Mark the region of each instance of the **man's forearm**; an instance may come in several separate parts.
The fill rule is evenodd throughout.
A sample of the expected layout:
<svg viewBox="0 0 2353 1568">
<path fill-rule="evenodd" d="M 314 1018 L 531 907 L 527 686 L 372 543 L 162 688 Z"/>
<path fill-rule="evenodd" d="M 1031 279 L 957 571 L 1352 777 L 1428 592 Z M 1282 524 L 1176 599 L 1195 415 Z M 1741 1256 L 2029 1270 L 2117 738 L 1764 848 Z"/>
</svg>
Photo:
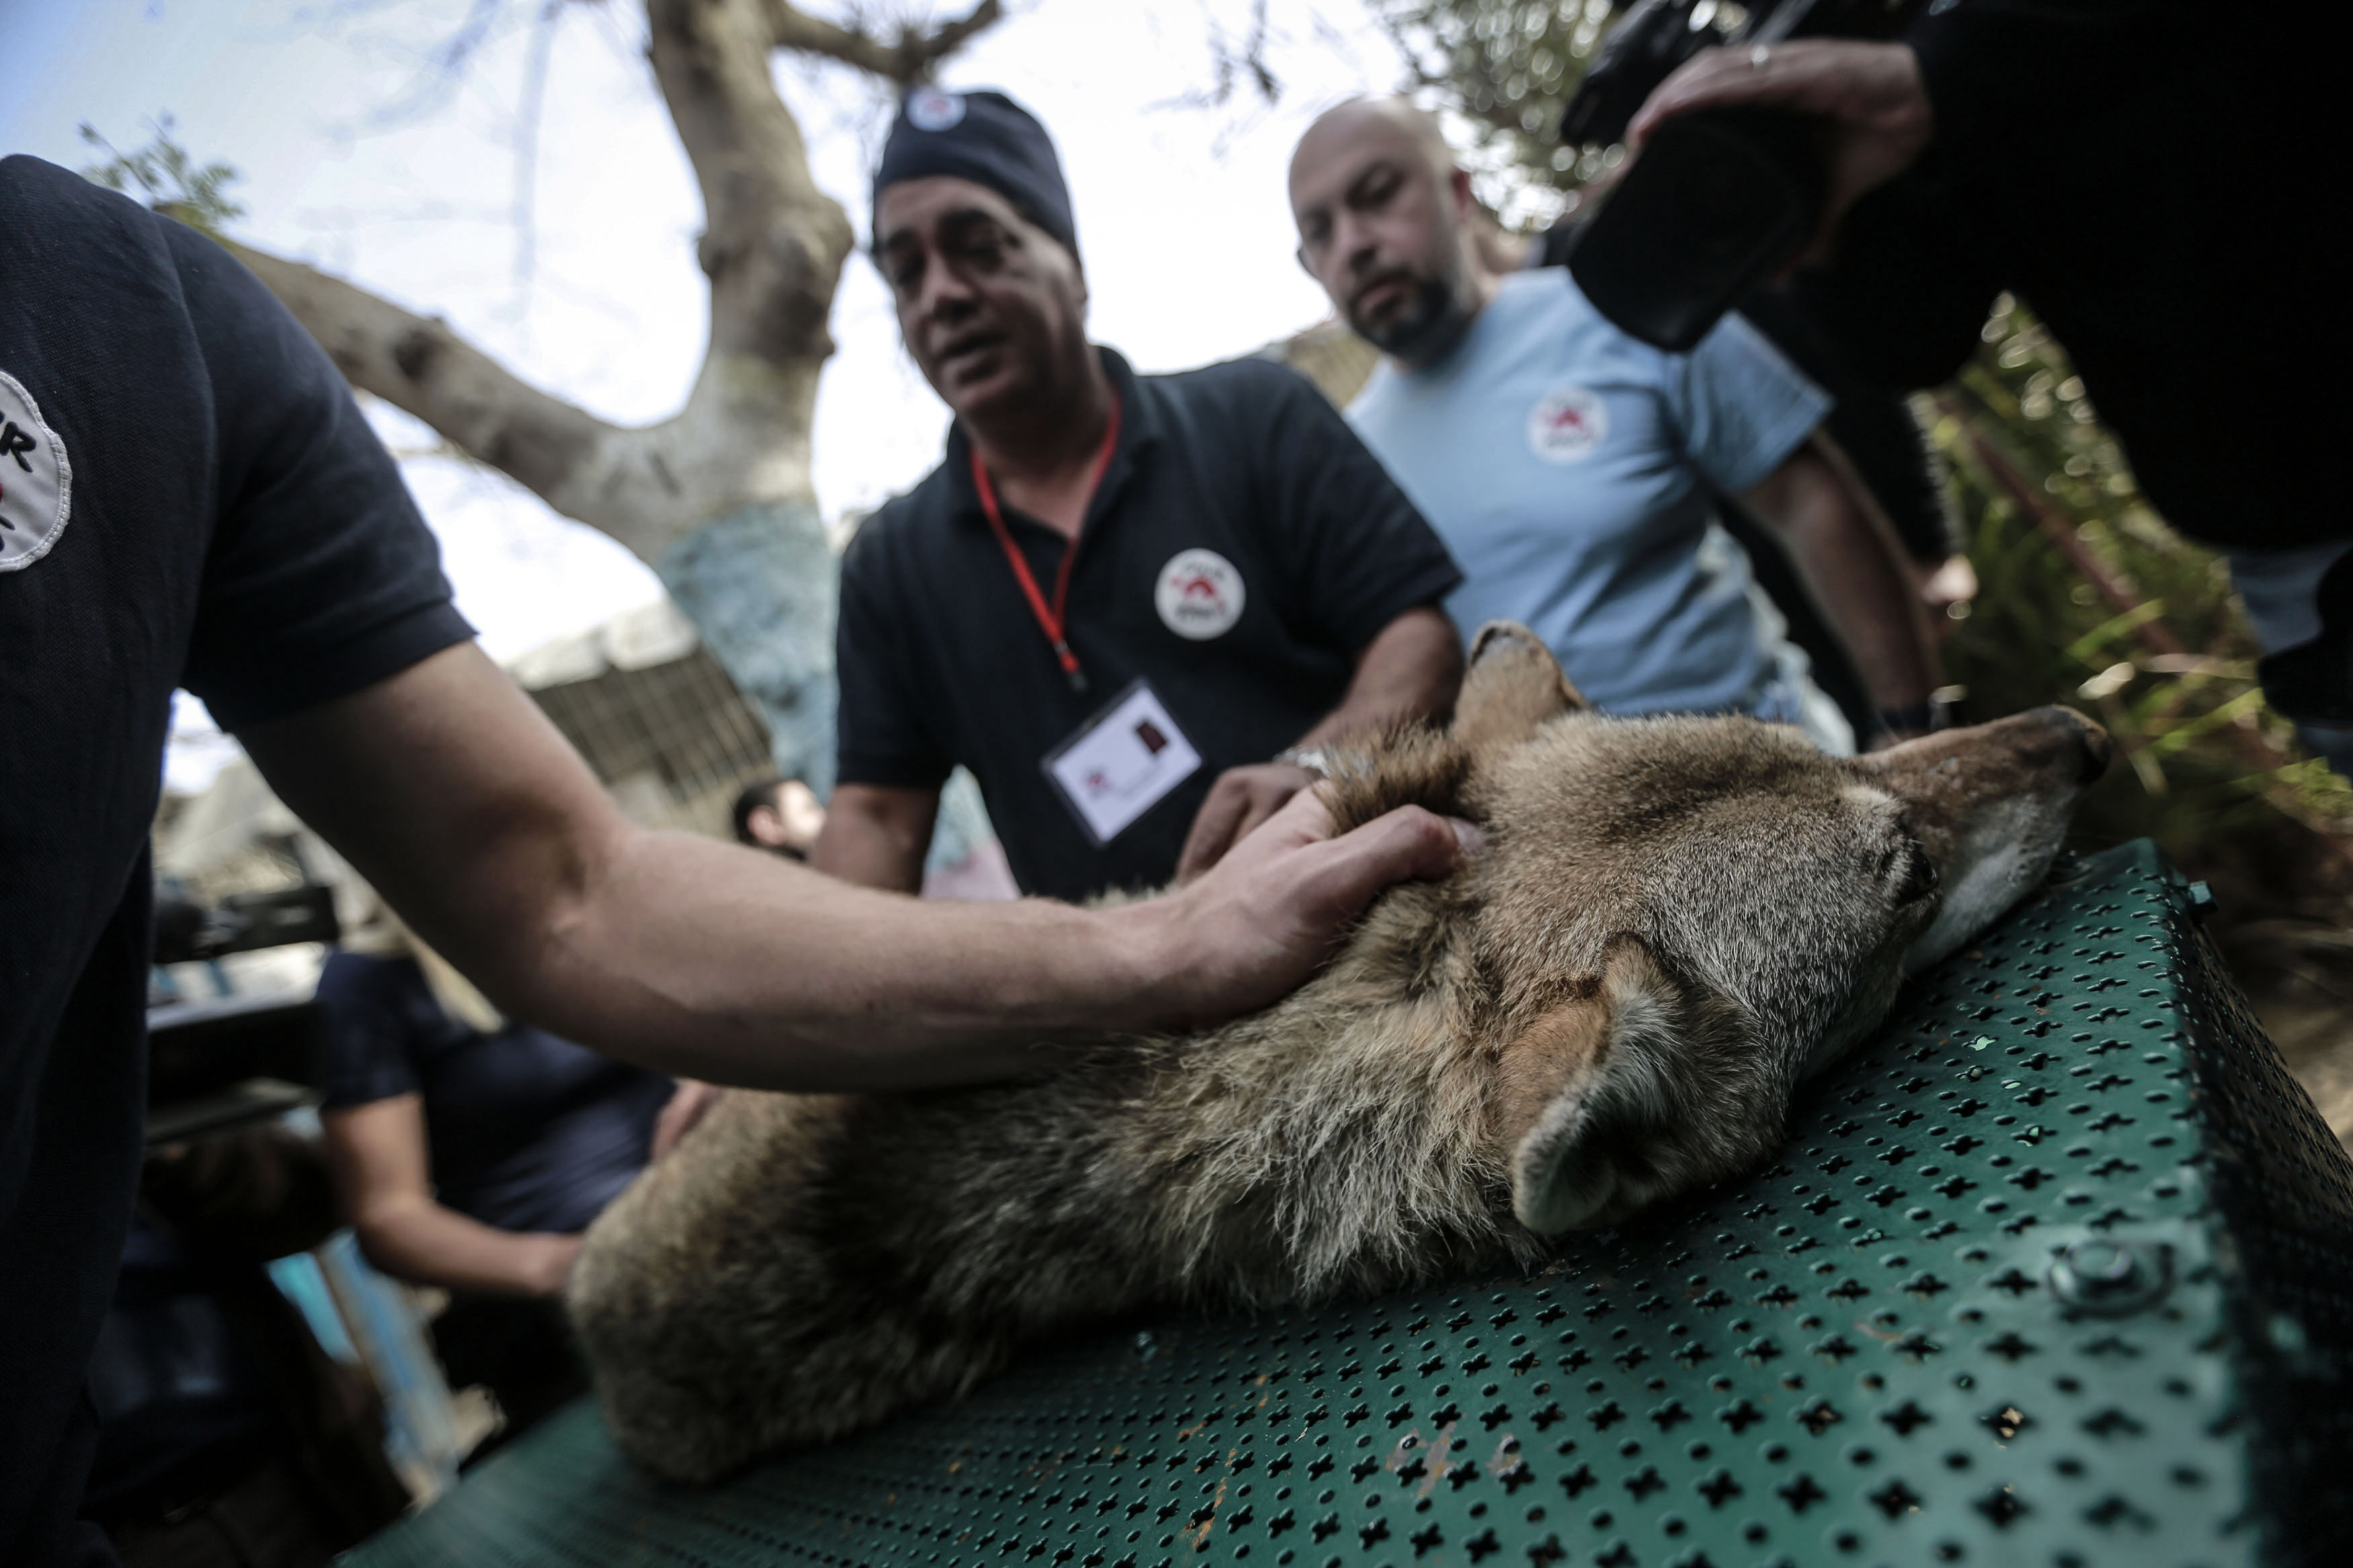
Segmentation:
<svg viewBox="0 0 2353 1568">
<path fill-rule="evenodd" d="M 928 902 L 849 886 L 772 856 L 691 836 L 649 833 L 625 821 L 552 724 L 473 647 L 451 648 L 353 696 L 244 733 L 248 748 L 280 796 L 353 864 L 411 924 L 508 1012 L 628 1060 L 708 1081 L 801 1090 L 886 1089 L 984 1080 L 1048 1064 L 1055 1041 L 1127 1031 L 1181 1028 L 1266 1005 L 1305 978 L 1377 889 L 1406 877 L 1442 877 L 1460 862 L 1459 828 L 1407 806 L 1341 837 L 1311 792 L 1181 894 L 1098 912 L 1040 901 L 987 905 Z"/>
<path fill-rule="evenodd" d="M 370 1261 L 382 1270 L 410 1281 L 451 1289 L 529 1296 L 551 1295 L 560 1288 L 578 1237 L 500 1230 L 431 1201 L 417 1201 L 385 1205 L 359 1215 L 354 1229 Z"/>
<path fill-rule="evenodd" d="M 1924 702 L 1940 680 L 1917 596 L 1905 570 L 1894 532 L 1833 452 L 1809 446 L 1743 499 L 1784 542 L 1800 577 L 1852 653 L 1874 706 L 1884 711 Z"/>
<path fill-rule="evenodd" d="M 1451 618 L 1437 606 L 1426 605 L 1408 611 L 1387 625 L 1359 655 L 1356 670 L 1340 704 L 1299 740 L 1303 747 L 1319 745 L 1409 719 L 1440 719 L 1451 710 L 1463 671 L 1461 638 Z"/>
<path fill-rule="evenodd" d="M 1148 935 L 1102 915 L 1038 900 L 1000 907 L 924 900 L 819 879 L 816 873 L 683 834 L 639 834 L 618 854 L 530 968 L 529 1014 L 558 1033 L 663 1071 L 729 1083 L 806 1090 L 915 1087 L 1001 1077 L 1052 1064 L 1051 1046 L 1082 1031 L 1158 1023 L 1157 976 L 1148 972 Z"/>
</svg>

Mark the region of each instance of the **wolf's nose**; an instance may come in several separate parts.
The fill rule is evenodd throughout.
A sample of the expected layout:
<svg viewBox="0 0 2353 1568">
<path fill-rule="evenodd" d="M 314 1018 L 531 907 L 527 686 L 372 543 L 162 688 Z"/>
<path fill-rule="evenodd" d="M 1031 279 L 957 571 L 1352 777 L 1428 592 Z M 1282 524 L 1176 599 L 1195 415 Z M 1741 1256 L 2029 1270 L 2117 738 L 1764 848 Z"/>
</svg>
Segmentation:
<svg viewBox="0 0 2353 1568">
<path fill-rule="evenodd" d="M 2088 784 L 2103 776 L 2112 757 L 2113 743 L 2105 729 L 2073 710 L 2054 705 L 2033 709 L 2031 716 L 2050 728 L 2063 731 L 2073 743 L 2079 758 L 2080 781 Z"/>
</svg>

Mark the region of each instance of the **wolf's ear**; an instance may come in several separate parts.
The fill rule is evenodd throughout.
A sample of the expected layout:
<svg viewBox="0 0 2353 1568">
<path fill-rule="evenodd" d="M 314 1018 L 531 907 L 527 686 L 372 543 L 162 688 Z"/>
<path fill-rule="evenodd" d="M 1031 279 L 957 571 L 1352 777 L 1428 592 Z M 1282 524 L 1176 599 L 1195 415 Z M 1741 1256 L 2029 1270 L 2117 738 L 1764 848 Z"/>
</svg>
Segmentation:
<svg viewBox="0 0 2353 1568">
<path fill-rule="evenodd" d="M 1570 1000 L 1544 1014 L 1504 1049 L 1494 1126 L 1508 1168 L 1514 1215 L 1532 1231 L 1548 1235 L 1616 1217 L 1656 1194 L 1651 1157 L 1659 1143 L 1674 1139 L 1673 1112 L 1666 1072 L 1679 1006 L 1673 986 L 1637 941 L 1618 942 L 1593 994 Z"/>
<path fill-rule="evenodd" d="M 1587 706 L 1543 641 L 1525 626 L 1511 622 L 1490 622 L 1482 627 L 1472 643 L 1452 725 L 1452 738 L 1476 751 L 1528 739 L 1545 720 Z"/>
</svg>

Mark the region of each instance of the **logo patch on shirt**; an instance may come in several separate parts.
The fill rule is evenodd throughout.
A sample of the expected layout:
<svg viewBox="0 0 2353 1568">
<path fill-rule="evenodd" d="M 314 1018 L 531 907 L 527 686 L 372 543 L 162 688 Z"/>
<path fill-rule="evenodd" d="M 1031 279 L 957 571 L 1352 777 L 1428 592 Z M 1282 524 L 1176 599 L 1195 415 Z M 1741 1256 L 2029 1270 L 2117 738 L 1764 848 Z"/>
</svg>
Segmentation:
<svg viewBox="0 0 2353 1568">
<path fill-rule="evenodd" d="M 932 132 L 944 132 L 959 124 L 966 113 L 966 101 L 963 96 L 931 88 L 916 90 L 906 101 L 906 118 L 916 129 Z"/>
<path fill-rule="evenodd" d="M 1246 602 L 1246 590 L 1241 576 L 1230 562 L 1214 551 L 1198 547 L 1180 552 L 1161 570 L 1155 592 L 1155 606 L 1165 625 L 1179 636 L 1193 640 L 1211 640 L 1229 630 L 1240 619 Z"/>
<path fill-rule="evenodd" d="M 34 399 L 19 382 L 0 370 L 0 572 L 22 570 L 42 558 L 55 543 L 69 517 L 70 469 L 63 442 L 46 424 Z"/>
<path fill-rule="evenodd" d="M 1582 387 L 1567 386 L 1548 393 L 1535 403 L 1528 416 L 1527 435 L 1530 448 L 1536 457 L 1549 462 L 1564 464 L 1577 462 L 1590 455 L 1607 437 L 1609 422 L 1607 406 L 1599 395 Z"/>
</svg>

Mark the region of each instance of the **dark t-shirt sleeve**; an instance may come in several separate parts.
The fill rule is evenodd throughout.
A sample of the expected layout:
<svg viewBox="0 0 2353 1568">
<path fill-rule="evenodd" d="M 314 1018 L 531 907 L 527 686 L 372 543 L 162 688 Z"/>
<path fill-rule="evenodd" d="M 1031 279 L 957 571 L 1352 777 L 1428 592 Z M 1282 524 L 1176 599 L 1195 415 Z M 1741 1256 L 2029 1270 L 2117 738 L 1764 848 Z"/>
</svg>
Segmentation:
<svg viewBox="0 0 2353 1568">
<path fill-rule="evenodd" d="M 1968 156 L 2026 146 L 2047 149 L 2053 124 L 2098 115 L 2145 79 L 2142 58 L 2169 36 L 2203 21 L 2175 0 L 1958 0 L 1957 4 L 1926 9 L 1901 35 L 1915 54 L 1933 111 L 1936 144 Z"/>
<path fill-rule="evenodd" d="M 1244 437 L 1252 442 L 1261 492 L 1273 500 L 1274 546 L 1289 565 L 1294 596 L 1283 612 L 1329 645 L 1357 652 L 1401 613 L 1440 601 L 1461 582 L 1461 573 L 1438 535 L 1335 408 L 1303 376 L 1273 362 L 1253 361 L 1234 367 L 1250 378 Z"/>
<path fill-rule="evenodd" d="M 216 243 L 175 225 L 164 225 L 213 391 L 218 519 L 182 681 L 229 731 L 281 717 L 360 689 L 473 634 L 453 605 L 433 537 L 334 364 L 263 285 Z"/>
<path fill-rule="evenodd" d="M 341 952 L 329 958 L 314 994 L 323 1020 L 322 1109 L 342 1109 L 421 1091 L 411 1048 L 412 1012 L 398 983 L 405 965 Z"/>
<path fill-rule="evenodd" d="M 878 516 L 862 528 L 846 552 L 841 569 L 836 649 L 839 698 L 837 715 L 839 783 L 934 789 L 945 782 L 953 764 L 924 722 L 915 672 L 908 667 L 913 641 L 905 629 L 913 623 L 898 614 L 887 518 Z"/>
</svg>

